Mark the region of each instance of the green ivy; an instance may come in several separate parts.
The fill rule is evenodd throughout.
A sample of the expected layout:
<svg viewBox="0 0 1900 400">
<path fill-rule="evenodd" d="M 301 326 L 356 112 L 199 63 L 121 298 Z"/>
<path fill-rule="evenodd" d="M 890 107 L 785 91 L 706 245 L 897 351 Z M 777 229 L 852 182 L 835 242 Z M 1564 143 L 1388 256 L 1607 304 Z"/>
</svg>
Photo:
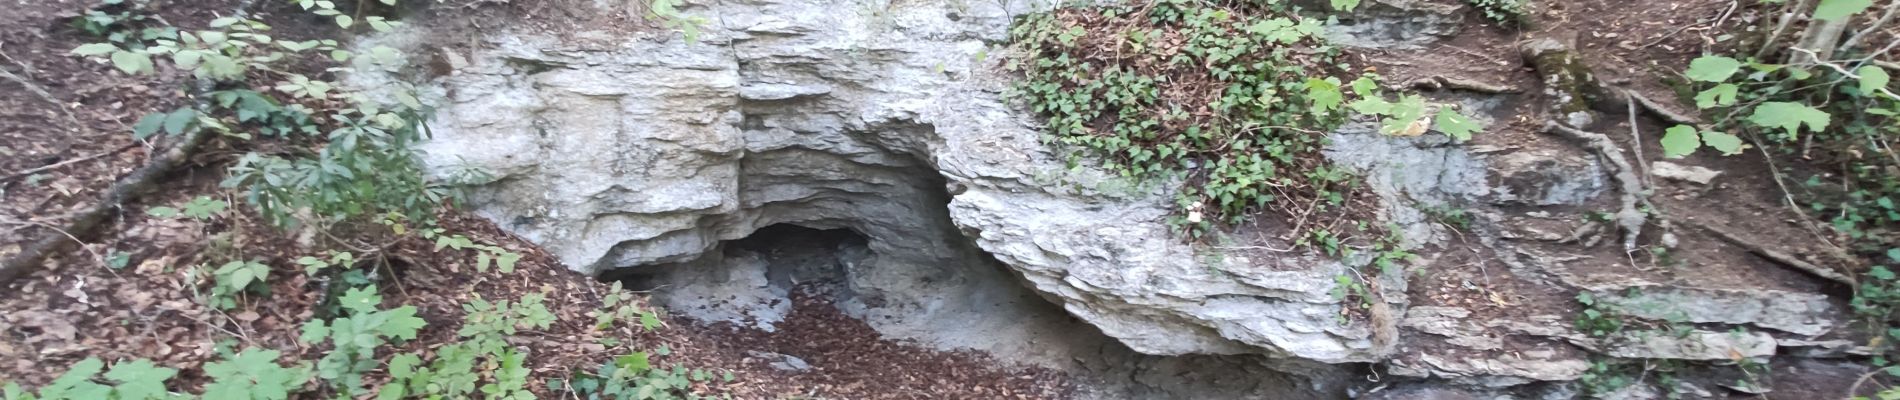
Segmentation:
<svg viewBox="0 0 1900 400">
<path fill-rule="evenodd" d="M 1213 2 L 1162 0 L 1147 5 L 1064 9 L 1022 17 L 1011 29 L 1012 40 L 1030 56 L 1011 64 L 1026 75 L 1010 92 L 1047 120 L 1047 140 L 1100 156 L 1108 170 L 1131 179 L 1187 178 L 1175 201 L 1183 213 L 1170 221 L 1194 237 L 1208 233 L 1218 224 L 1237 224 L 1255 212 L 1270 211 L 1284 215 L 1323 213 L 1344 204 L 1357 179 L 1345 170 L 1328 164 L 1320 153 L 1327 134 L 1347 121 L 1352 111 L 1381 117 L 1385 133 L 1418 135 L 1434 129 L 1462 141 L 1483 127 L 1452 110 L 1432 107 L 1416 95 L 1386 101 L 1373 75 L 1360 76 L 1347 86 L 1342 79 L 1351 67 L 1340 60 L 1341 50 L 1318 37 L 1322 21 L 1299 16 L 1289 5 L 1272 2 Z M 1335 9 L 1352 9 L 1357 1 L 1334 1 Z"/>
</svg>

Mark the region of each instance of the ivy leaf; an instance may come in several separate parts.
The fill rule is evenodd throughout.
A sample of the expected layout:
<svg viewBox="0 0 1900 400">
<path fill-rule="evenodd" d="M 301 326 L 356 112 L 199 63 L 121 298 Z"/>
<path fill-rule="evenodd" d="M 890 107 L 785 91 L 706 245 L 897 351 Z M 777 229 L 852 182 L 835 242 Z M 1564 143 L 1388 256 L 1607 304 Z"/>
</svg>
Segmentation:
<svg viewBox="0 0 1900 400">
<path fill-rule="evenodd" d="M 1321 111 L 1331 111 L 1336 109 L 1345 101 L 1339 85 L 1337 78 L 1329 78 L 1324 80 L 1310 77 L 1305 84 L 1308 91 L 1308 96 L 1312 101 L 1315 108 Z"/>
<path fill-rule="evenodd" d="M 1363 75 L 1350 84 L 1355 94 L 1364 97 L 1378 97 L 1378 91 L 1379 87 L 1377 81 L 1371 77 Z"/>
<path fill-rule="evenodd" d="M 302 326 L 299 341 L 309 344 L 317 344 L 329 336 L 330 330 L 324 321 L 316 319 L 312 319 L 305 322 Z"/>
<path fill-rule="evenodd" d="M 377 295 L 375 285 L 370 285 L 365 287 L 349 289 L 344 296 L 340 298 L 339 302 L 342 307 L 360 313 L 368 313 L 376 311 L 382 300 L 381 296 Z"/>
<path fill-rule="evenodd" d="M 403 306 L 383 312 L 387 315 L 387 321 L 377 327 L 377 331 L 387 337 L 405 340 L 414 340 L 420 328 L 426 326 L 426 321 L 415 316 L 417 309 L 413 306 Z"/>
<path fill-rule="evenodd" d="M 510 252 L 504 252 L 496 258 L 496 263 L 500 272 L 505 273 L 513 273 L 516 265 L 521 257 L 521 254 Z"/>
<path fill-rule="evenodd" d="M 1703 144 L 1709 147 L 1721 152 L 1725 155 L 1736 155 L 1741 153 L 1744 146 L 1743 142 L 1739 137 L 1724 132 L 1714 131 L 1701 132 Z"/>
<path fill-rule="evenodd" d="M 1350 11 L 1356 8 L 1360 4 L 1361 0 L 1331 0 L 1330 2 L 1332 7 L 1336 10 L 1341 11 Z"/>
<path fill-rule="evenodd" d="M 143 53 L 130 51 L 117 51 L 112 53 L 110 58 L 114 66 L 125 73 L 130 74 L 135 74 L 146 71 L 151 71 L 153 67 L 153 63 L 149 56 Z"/>
<path fill-rule="evenodd" d="M 1692 61 L 1689 69 L 1685 72 L 1685 76 L 1696 81 L 1717 83 L 1727 81 L 1743 64 L 1733 58 L 1718 56 L 1703 56 Z"/>
<path fill-rule="evenodd" d="M 1695 98 L 1697 108 L 1706 109 L 1713 107 L 1733 105 L 1736 101 L 1739 88 L 1736 84 L 1723 83 L 1712 88 L 1701 92 Z"/>
<path fill-rule="evenodd" d="M 40 393 L 42 397 L 49 399 L 68 399 L 103 398 L 110 393 L 110 388 L 91 382 L 92 377 L 101 371 L 104 366 L 104 362 L 95 357 L 90 357 L 73 365 L 63 374 L 50 383 L 40 389 Z"/>
<path fill-rule="evenodd" d="M 1805 124 L 1813 131 L 1821 131 L 1829 125 L 1830 115 L 1825 112 L 1800 103 L 1786 102 L 1766 102 L 1757 107 L 1748 120 L 1760 126 L 1785 129 L 1791 138 L 1797 136 L 1800 127 Z"/>
<path fill-rule="evenodd" d="M 153 217 L 164 218 L 168 219 L 177 217 L 181 213 L 177 208 L 161 206 L 159 207 L 155 207 L 149 208 L 146 212 L 146 214 Z"/>
<path fill-rule="evenodd" d="M 1382 115 L 1390 113 L 1393 107 L 1392 103 L 1381 98 L 1375 97 L 1365 97 L 1351 104 L 1350 107 L 1354 110 L 1362 114 L 1375 115 Z"/>
<path fill-rule="evenodd" d="M 197 111 L 189 108 L 179 108 L 166 116 L 163 125 L 164 129 L 167 133 L 175 135 L 184 133 L 191 123 L 196 120 L 198 115 Z"/>
<path fill-rule="evenodd" d="M 1871 65 L 1860 67 L 1856 72 L 1860 76 L 1859 83 L 1859 87 L 1861 95 L 1871 95 L 1886 87 L 1890 80 L 1889 74 L 1883 69 L 1877 66 Z"/>
<path fill-rule="evenodd" d="M 1852 16 L 1864 11 L 1873 4 L 1873 0 L 1821 0 L 1817 6 L 1813 14 L 1813 18 L 1820 20 L 1835 20 Z"/>
<path fill-rule="evenodd" d="M 1883 280 L 1892 280 L 1896 278 L 1896 274 L 1892 271 L 1883 266 L 1874 266 L 1869 272 L 1870 276 Z"/>
<path fill-rule="evenodd" d="M 118 399 L 126 400 L 139 399 L 160 399 L 167 398 L 169 394 L 165 387 L 165 381 L 175 376 L 179 372 L 175 369 L 159 367 L 150 361 L 142 359 L 115 365 L 106 373 L 105 377 L 119 383 L 115 388 Z"/>
<path fill-rule="evenodd" d="M 1666 158 L 1680 158 L 1691 154 L 1701 146 L 1701 140 L 1695 127 L 1684 125 L 1677 125 L 1666 130 L 1661 143 Z"/>
<path fill-rule="evenodd" d="M 168 114 L 164 113 L 154 112 L 146 115 L 137 121 L 133 126 L 133 135 L 135 139 L 145 139 L 156 133 L 162 128 Z"/>
<path fill-rule="evenodd" d="M 1440 110 L 1435 118 L 1436 124 L 1436 129 L 1455 139 L 1460 142 L 1471 140 L 1472 133 L 1482 131 L 1483 125 L 1462 114 L 1445 107 Z"/>
<path fill-rule="evenodd" d="M 71 51 L 71 54 L 82 56 L 99 56 L 109 54 L 120 49 L 117 46 L 109 43 L 93 43 L 80 46 Z"/>
<path fill-rule="evenodd" d="M 415 367 L 422 365 L 420 357 L 414 354 L 401 354 L 391 358 L 388 364 L 388 373 L 393 378 L 406 379 L 416 374 Z"/>
</svg>

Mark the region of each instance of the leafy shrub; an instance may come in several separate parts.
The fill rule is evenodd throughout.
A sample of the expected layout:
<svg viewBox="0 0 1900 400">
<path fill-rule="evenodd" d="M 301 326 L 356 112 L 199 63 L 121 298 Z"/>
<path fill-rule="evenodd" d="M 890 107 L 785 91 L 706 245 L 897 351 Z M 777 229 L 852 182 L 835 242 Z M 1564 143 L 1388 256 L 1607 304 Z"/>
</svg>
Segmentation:
<svg viewBox="0 0 1900 400">
<path fill-rule="evenodd" d="M 416 307 L 403 306 L 388 310 L 379 309 L 382 297 L 376 293 L 376 286 L 370 285 L 363 288 L 352 289 L 340 300 L 349 315 L 327 321 L 315 320 L 307 321 L 302 327 L 301 341 L 313 344 L 321 343 L 327 340 L 332 347 L 316 364 L 317 375 L 339 390 L 353 395 L 366 393 L 361 375 L 380 366 L 375 357 L 375 349 L 394 340 L 414 340 L 419 329 L 426 325 L 425 320 L 415 317 Z"/>
<path fill-rule="evenodd" d="M 270 266 L 254 260 L 248 261 L 239 260 L 225 263 L 212 272 L 213 284 L 210 292 L 204 300 L 205 304 L 221 309 L 231 309 L 237 306 L 236 298 L 239 294 L 251 291 L 255 288 L 264 288 L 270 274 Z"/>
<path fill-rule="evenodd" d="M 604 363 L 592 373 L 577 373 L 571 378 L 563 380 L 553 380 L 548 383 L 550 390 L 557 392 L 569 392 L 589 400 L 694 400 L 712 398 L 699 396 L 690 392 L 693 382 L 706 382 L 715 378 L 714 373 L 701 369 L 690 370 L 677 366 L 671 369 L 652 367 L 647 353 L 637 352 Z M 716 378 L 729 382 L 736 378 L 729 372 L 723 372 Z"/>
<path fill-rule="evenodd" d="M 603 304 L 601 309 L 595 312 L 596 323 L 595 328 L 599 330 L 606 330 L 612 327 L 617 321 L 634 320 L 646 331 L 652 331 L 661 327 L 662 323 L 657 312 L 643 309 L 636 302 L 635 296 L 623 290 L 621 282 L 616 281 L 611 284 L 611 288 L 603 297 Z"/>
<path fill-rule="evenodd" d="M 149 360 L 139 359 L 118 363 L 107 369 L 104 362 L 96 358 L 88 358 L 75 364 L 52 382 L 32 393 L 15 384 L 0 385 L 0 400 L 149 400 L 189 398 L 169 391 L 165 382 L 176 376 L 179 370 L 158 366 Z M 207 363 L 204 375 L 211 379 L 202 398 L 206 400 L 285 400 L 290 393 L 309 380 L 308 367 L 284 368 L 275 362 L 281 353 L 274 350 L 247 349 L 238 354 L 222 354 L 229 360 Z"/>
<path fill-rule="evenodd" d="M 528 399 L 534 397 L 526 388 L 529 371 L 524 365 L 527 355 L 507 343 L 504 339 L 521 329 L 547 329 L 554 321 L 554 317 L 545 305 L 545 295 L 528 293 L 517 302 L 501 301 L 492 303 L 478 297 L 463 307 L 466 315 L 458 334 L 463 340 L 436 349 L 433 360 L 425 366 L 421 355 L 405 354 L 391 359 L 389 369 L 392 380 L 381 389 L 379 398 L 392 399 L 407 396 L 421 396 L 433 398 L 466 398 L 478 391 L 493 399 Z"/>
<path fill-rule="evenodd" d="M 1466 1 L 1490 19 L 1502 23 L 1516 23 L 1523 19 L 1527 0 L 1468 0 Z"/>
<path fill-rule="evenodd" d="M 1130 178 L 1185 177 L 1187 184 L 1176 199 L 1184 214 L 1172 221 L 1195 237 L 1208 232 L 1217 223 L 1238 223 L 1252 212 L 1268 210 L 1291 217 L 1343 205 L 1355 179 L 1343 169 L 1329 165 L 1320 154 L 1327 133 L 1348 120 L 1348 97 L 1357 98 L 1351 109 L 1381 117 L 1389 134 L 1423 134 L 1433 111 L 1416 95 L 1387 102 L 1371 76 L 1361 76 L 1347 88 L 1341 79 L 1350 67 L 1339 60 L 1340 50 L 1317 38 L 1321 21 L 1297 16 L 1286 5 L 1245 2 L 1218 5 L 1188 0 L 1160 0 L 1146 7 L 1112 6 L 1096 9 L 1066 9 L 1023 17 L 1011 30 L 1012 40 L 1031 56 L 1011 64 L 1027 75 L 1010 93 L 1047 119 L 1048 140 L 1100 154 L 1108 169 Z M 1478 129 L 1469 119 L 1445 109 L 1437 113 L 1439 130 L 1461 138 Z"/>
<path fill-rule="evenodd" d="M 314 59 L 341 64 L 332 71 L 345 73 L 361 69 L 394 69 L 404 64 L 401 52 L 382 46 L 360 55 L 341 48 L 335 40 L 291 41 L 268 36 L 269 26 L 254 20 L 228 17 L 214 20 L 206 30 L 167 33 L 136 41 L 93 43 L 75 48 L 74 54 L 102 59 L 128 74 L 156 74 L 156 62 L 166 61 L 200 79 L 238 84 L 255 77 L 276 82 L 257 89 L 241 86 L 204 92 L 205 102 L 196 106 L 152 113 L 135 123 L 133 135 L 141 138 L 158 134 L 181 135 L 207 130 L 231 140 L 273 139 L 320 148 L 306 152 L 251 152 L 240 155 L 224 185 L 248 190 L 247 201 L 270 221 L 286 226 L 306 222 L 327 224 L 357 216 L 395 210 L 416 219 L 430 218 L 436 204 L 448 199 L 445 189 L 425 181 L 413 146 L 427 134 L 422 122 L 432 110 L 418 102 L 407 87 L 395 87 L 390 102 L 380 101 L 366 93 L 292 72 L 289 66 Z M 334 18 L 339 26 L 352 27 L 354 20 L 335 11 L 331 2 L 299 1 L 305 7 Z M 386 31 L 395 23 L 371 16 L 369 26 Z"/>
</svg>

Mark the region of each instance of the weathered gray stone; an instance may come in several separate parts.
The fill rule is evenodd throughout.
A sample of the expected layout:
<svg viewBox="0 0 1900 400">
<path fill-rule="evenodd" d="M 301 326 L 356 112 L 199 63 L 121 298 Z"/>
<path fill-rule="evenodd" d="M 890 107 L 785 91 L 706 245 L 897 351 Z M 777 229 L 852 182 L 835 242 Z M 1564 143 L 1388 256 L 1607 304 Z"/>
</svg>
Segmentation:
<svg viewBox="0 0 1900 400">
<path fill-rule="evenodd" d="M 1489 158 L 1493 172 L 1491 201 L 1498 204 L 1551 205 L 1577 205 L 1586 203 L 1603 194 L 1606 189 L 1606 176 L 1595 158 L 1585 157 L 1581 154 L 1547 149 L 1507 152 Z"/>
<path fill-rule="evenodd" d="M 1720 175 L 1720 171 L 1698 166 L 1683 165 L 1666 161 L 1652 162 L 1651 172 L 1657 177 L 1705 185 L 1709 184 Z"/>
<path fill-rule="evenodd" d="M 1813 293 L 1800 293 L 1772 290 L 1733 290 L 1652 286 L 1638 288 L 1633 296 L 1629 290 L 1609 290 L 1596 293 L 1597 300 L 1625 314 L 1649 319 L 1699 323 L 1745 324 L 1803 335 L 1820 335 L 1839 323 L 1831 319 L 1839 313 L 1825 295 Z"/>
<path fill-rule="evenodd" d="M 1457 34 L 1463 27 L 1465 10 L 1456 4 L 1423 0 L 1366 0 L 1354 12 L 1340 17 L 1341 24 L 1327 26 L 1325 36 L 1331 41 L 1353 47 L 1403 48 L 1416 48 Z M 1315 8 L 1332 6 L 1319 1 L 1310 1 Z"/>
<path fill-rule="evenodd" d="M 706 26 L 696 42 L 631 37 L 616 41 L 584 30 L 563 35 L 498 29 L 481 38 L 485 48 L 435 84 L 441 97 L 433 141 L 424 146 L 428 163 L 442 175 L 470 166 L 495 178 L 475 185 L 472 210 L 550 251 L 571 267 L 588 273 L 642 271 L 721 262 L 721 245 L 777 223 L 854 230 L 869 239 L 870 256 L 847 273 L 855 296 L 840 306 L 887 334 L 938 345 L 1057 359 L 1047 343 L 1065 337 L 1057 326 L 1022 322 L 1004 308 L 1041 297 L 1138 351 L 1150 354 L 1248 354 L 1331 363 L 1379 360 L 1365 323 L 1341 324 L 1335 319 L 1343 305 L 1327 295 L 1346 266 L 1309 253 L 1277 258 L 1212 257 L 1175 238 L 1165 222 L 1173 207 L 1165 185 L 1129 186 L 1093 169 L 1071 170 L 1039 142 L 1038 123 L 999 95 L 1008 82 L 995 68 L 1005 56 L 988 44 L 1003 41 L 1009 17 L 1029 10 L 978 2 L 951 14 L 945 4 L 906 5 L 874 17 L 833 11 L 856 6 L 838 2 L 749 1 L 707 4 L 697 12 L 720 15 L 719 24 Z M 776 311 L 710 307 L 727 318 L 769 319 Z M 756 287 L 755 272 L 727 271 L 739 286 Z M 953 197 L 944 191 L 946 180 L 963 189 Z M 984 252 L 1008 267 L 995 269 Z M 1083 185 L 1050 185 L 1049 178 Z"/>
<path fill-rule="evenodd" d="M 1771 335 L 1759 332 L 1719 332 L 1694 330 L 1682 333 L 1662 331 L 1625 331 L 1611 336 L 1598 345 L 1599 351 L 1615 357 L 1693 360 L 1733 360 L 1739 358 L 1755 358 L 1770 357 L 1776 354 L 1776 341 Z"/>
</svg>

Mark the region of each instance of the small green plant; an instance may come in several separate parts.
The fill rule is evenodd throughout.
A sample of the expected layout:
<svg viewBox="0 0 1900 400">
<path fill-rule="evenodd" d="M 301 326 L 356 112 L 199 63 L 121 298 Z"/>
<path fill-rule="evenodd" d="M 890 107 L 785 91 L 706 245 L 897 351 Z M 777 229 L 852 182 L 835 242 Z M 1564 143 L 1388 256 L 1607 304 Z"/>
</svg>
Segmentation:
<svg viewBox="0 0 1900 400">
<path fill-rule="evenodd" d="M 221 309 L 230 309 L 237 307 L 237 297 L 241 294 L 267 288 L 266 284 L 270 275 L 270 267 L 266 264 L 253 260 L 238 260 L 225 263 L 212 271 L 212 288 L 203 301 L 208 305 Z"/>
<path fill-rule="evenodd" d="M 529 371 L 525 366 L 527 355 L 504 340 L 521 329 L 547 329 L 554 321 L 554 315 L 545 307 L 545 296 L 540 294 L 525 295 L 517 302 L 504 301 L 490 302 L 478 296 L 464 307 L 465 319 L 457 333 L 462 341 L 437 348 L 433 360 L 426 364 L 420 355 L 406 354 L 393 357 L 389 365 L 389 374 L 394 379 L 379 390 L 379 398 L 391 399 L 415 396 L 434 398 L 466 398 L 479 391 L 491 399 L 530 399 L 534 396 L 526 390 Z"/>
<path fill-rule="evenodd" d="M 416 100 L 412 89 L 400 85 L 389 87 L 390 96 L 377 96 L 296 73 L 288 65 L 309 61 L 336 63 L 331 73 L 346 73 L 364 69 L 396 69 L 405 64 L 401 53 L 390 47 L 376 47 L 361 55 L 344 49 L 334 40 L 291 41 L 268 36 L 269 26 L 255 20 L 227 17 L 211 21 L 208 29 L 81 45 L 72 54 L 108 62 L 128 75 L 156 74 L 158 61 L 202 79 L 228 84 L 201 94 L 201 105 L 155 112 L 140 119 L 133 127 L 133 136 L 145 139 L 161 133 L 178 136 L 207 130 L 229 140 L 271 139 L 319 148 L 306 152 L 249 152 L 238 157 L 223 185 L 248 190 L 246 200 L 268 220 L 286 227 L 306 222 L 326 225 L 358 215 L 397 211 L 416 219 L 431 217 L 435 206 L 448 199 L 445 189 L 425 181 L 413 145 L 422 139 L 426 129 L 421 123 L 431 111 Z M 355 18 L 336 11 L 332 1 L 298 0 L 298 4 L 347 28 L 355 25 Z M 369 16 L 366 24 L 381 31 L 392 28 L 395 22 Z M 255 76 L 270 83 L 252 89 L 245 81 Z"/>
<path fill-rule="evenodd" d="M 147 26 L 152 22 L 147 9 L 148 1 L 104 0 L 97 6 L 86 10 L 83 15 L 71 19 L 69 25 L 89 35 L 101 37 L 113 43 L 135 43 L 163 38 L 176 38 L 178 32 L 175 28 L 160 26 Z"/>
<path fill-rule="evenodd" d="M 67 371 L 50 383 L 32 392 L 12 383 L 0 384 L 0 399 L 9 400 L 162 400 L 194 397 L 170 391 L 165 383 L 178 375 L 179 370 L 160 366 L 148 360 L 138 359 L 116 363 L 109 368 L 99 358 L 88 358 L 69 367 Z M 302 367 L 284 368 L 276 363 L 279 353 L 273 350 L 248 349 L 236 356 L 221 350 L 220 354 L 229 360 L 208 363 L 204 368 L 204 375 L 211 380 L 201 398 L 208 400 L 284 400 L 296 389 L 309 379 L 308 368 Z"/>
<path fill-rule="evenodd" d="M 479 243 L 465 236 L 445 234 L 445 230 L 441 228 L 431 228 L 418 231 L 423 238 L 434 241 L 436 250 L 447 248 L 455 250 L 475 250 L 477 254 L 476 268 L 478 272 L 485 272 L 492 266 L 504 273 L 513 273 L 521 255 L 507 250 L 499 246 Z"/>
<path fill-rule="evenodd" d="M 178 370 L 158 366 L 148 360 L 141 359 L 118 363 L 107 370 L 104 362 L 97 358 L 87 358 L 69 367 L 67 371 L 50 383 L 38 389 L 37 394 L 29 393 L 16 384 L 6 384 L 0 387 L 0 399 L 13 400 L 83 400 L 106 399 L 131 400 L 168 399 L 174 396 L 165 389 L 165 382 L 178 374 Z M 104 371 L 103 377 L 99 376 Z"/>
<path fill-rule="evenodd" d="M 1585 394 L 1593 398 L 1600 398 L 1636 383 L 1636 374 L 1623 364 L 1616 361 L 1602 358 L 1597 358 L 1590 361 L 1589 367 L 1578 380 Z"/>
<path fill-rule="evenodd" d="M 1517 23 L 1522 21 L 1524 17 L 1525 7 L 1528 0 L 1465 0 L 1491 20 L 1501 23 Z"/>
<path fill-rule="evenodd" d="M 606 330 L 612 328 L 617 321 L 637 320 L 638 326 L 647 331 L 653 331 L 663 326 L 662 322 L 658 313 L 644 309 L 636 302 L 635 296 L 623 290 L 621 282 L 616 281 L 611 284 L 610 290 L 603 296 L 601 308 L 595 312 L 596 323 L 595 328 L 599 330 Z"/>
<path fill-rule="evenodd" d="M 696 400 L 724 397 L 704 397 L 691 392 L 694 382 L 709 382 L 715 379 L 730 382 L 736 378 L 730 371 L 717 373 L 701 369 L 690 370 L 677 366 L 670 369 L 652 367 L 647 352 L 637 352 L 632 354 L 617 357 L 599 367 L 592 373 L 577 373 L 568 379 L 555 379 L 548 382 L 549 390 L 556 392 L 568 392 L 585 399 L 594 400 Z"/>
<path fill-rule="evenodd" d="M 305 256 L 298 259 L 296 263 L 305 267 L 305 274 L 309 276 L 314 276 L 320 273 L 324 270 L 332 268 L 348 268 L 356 264 L 356 260 L 354 254 L 350 252 L 328 251 L 326 257 Z"/>
<path fill-rule="evenodd" d="M 1448 206 L 1439 206 L 1437 207 L 1431 207 L 1421 208 L 1421 211 L 1436 221 L 1457 230 L 1470 230 L 1472 221 L 1471 217 L 1465 209 Z"/>
<path fill-rule="evenodd" d="M 415 339 L 418 330 L 427 324 L 416 316 L 416 307 L 403 306 L 387 310 L 380 310 L 381 297 L 374 284 L 351 290 L 339 300 L 348 314 L 328 321 L 316 320 L 307 321 L 302 327 L 301 341 L 311 344 L 327 342 L 333 347 L 316 364 L 316 374 L 340 392 L 355 395 L 366 394 L 361 375 L 379 366 L 375 356 L 376 349 L 392 341 Z"/>
<path fill-rule="evenodd" d="M 1625 327 L 1624 319 L 1620 311 L 1611 305 L 1599 302 L 1591 292 L 1585 291 L 1576 295 L 1576 300 L 1584 306 L 1577 318 L 1574 325 L 1580 331 L 1592 337 L 1604 337 L 1621 332 Z"/>
<path fill-rule="evenodd" d="M 177 207 L 162 206 L 150 208 L 146 211 L 147 215 L 160 218 L 174 219 L 179 218 L 187 218 L 195 220 L 209 220 L 224 212 L 228 206 L 226 202 L 205 196 L 199 196 Z"/>
<path fill-rule="evenodd" d="M 205 375 L 213 381 L 205 387 L 204 400 L 284 400 L 297 391 L 311 378 L 310 367 L 301 363 L 288 368 L 278 364 L 279 352 L 275 350 L 259 349 L 247 349 L 238 354 L 223 354 L 227 360 L 209 363 L 204 367 Z"/>
<path fill-rule="evenodd" d="M 685 39 L 689 44 L 697 42 L 702 27 L 709 22 L 705 17 L 692 16 L 681 13 L 678 8 L 682 0 L 648 0 L 647 9 L 647 19 L 659 22 L 664 28 L 680 31 Z"/>
</svg>

